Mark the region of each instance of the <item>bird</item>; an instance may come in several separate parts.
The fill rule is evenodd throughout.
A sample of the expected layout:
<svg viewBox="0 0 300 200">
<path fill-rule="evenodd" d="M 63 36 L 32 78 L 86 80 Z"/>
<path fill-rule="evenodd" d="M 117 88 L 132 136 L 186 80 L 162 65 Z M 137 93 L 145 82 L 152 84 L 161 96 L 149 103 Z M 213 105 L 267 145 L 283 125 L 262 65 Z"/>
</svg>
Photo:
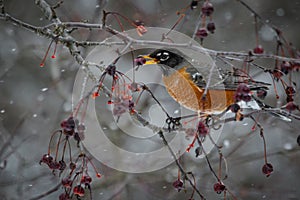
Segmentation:
<svg viewBox="0 0 300 200">
<path fill-rule="evenodd" d="M 138 57 L 145 59 L 144 65 L 151 65 L 156 64 L 162 68 L 162 79 L 168 93 L 174 100 L 184 107 L 193 111 L 211 114 L 220 113 L 226 111 L 230 106 L 235 104 L 240 100 L 245 100 L 248 107 L 255 109 L 259 109 L 263 106 L 271 108 L 256 98 L 252 98 L 251 93 L 252 91 L 261 90 L 268 90 L 269 83 L 249 80 L 241 80 L 240 75 L 229 72 L 220 72 L 220 76 L 224 78 L 220 83 L 207 87 L 205 77 L 184 57 L 182 53 L 177 50 L 163 49 L 157 49 L 147 55 L 142 55 Z M 290 119 L 275 112 L 274 115 L 281 118 L 286 121 L 290 121 Z M 242 96 L 237 95 L 237 90 L 240 90 Z"/>
</svg>

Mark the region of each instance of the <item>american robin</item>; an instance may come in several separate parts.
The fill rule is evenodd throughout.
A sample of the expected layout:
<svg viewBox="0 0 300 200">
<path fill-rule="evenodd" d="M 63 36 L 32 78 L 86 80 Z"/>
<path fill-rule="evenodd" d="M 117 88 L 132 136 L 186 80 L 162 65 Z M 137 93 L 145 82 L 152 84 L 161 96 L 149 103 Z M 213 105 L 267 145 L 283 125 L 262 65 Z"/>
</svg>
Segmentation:
<svg viewBox="0 0 300 200">
<path fill-rule="evenodd" d="M 250 94 L 251 91 L 260 90 L 267 90 L 269 84 L 261 82 L 256 82 L 248 80 L 247 84 L 242 83 L 239 76 L 229 76 L 219 84 L 207 88 L 207 93 L 205 94 L 206 81 L 199 71 L 194 67 L 176 50 L 158 49 L 148 55 L 140 56 L 146 59 L 144 65 L 157 64 L 161 67 L 163 74 L 163 81 L 168 92 L 172 98 L 183 106 L 193 111 L 209 113 L 218 113 L 224 111 L 231 105 L 235 104 L 237 100 L 244 100 L 250 103 L 251 100 L 253 106 L 249 106 L 255 109 L 260 109 L 261 106 L 266 106 L 256 98 L 252 98 Z M 241 90 L 244 96 L 240 98 L 237 94 L 237 90 Z M 279 116 L 285 120 L 289 121 L 291 120 L 284 116 Z M 226 77 L 226 72 L 222 75 Z M 244 89 L 242 85 L 246 85 Z"/>
</svg>

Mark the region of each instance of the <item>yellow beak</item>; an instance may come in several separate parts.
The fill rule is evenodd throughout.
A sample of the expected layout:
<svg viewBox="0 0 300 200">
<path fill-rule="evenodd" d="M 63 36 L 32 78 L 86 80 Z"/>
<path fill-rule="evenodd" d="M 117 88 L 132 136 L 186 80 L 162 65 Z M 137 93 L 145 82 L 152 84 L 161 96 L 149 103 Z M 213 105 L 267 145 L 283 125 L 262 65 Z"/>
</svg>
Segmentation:
<svg viewBox="0 0 300 200">
<path fill-rule="evenodd" d="M 144 65 L 146 65 L 157 64 L 158 62 L 158 60 L 154 58 L 150 57 L 148 56 L 150 55 L 144 55 L 146 56 L 141 56 L 141 57 L 146 59 L 146 61 Z"/>
</svg>

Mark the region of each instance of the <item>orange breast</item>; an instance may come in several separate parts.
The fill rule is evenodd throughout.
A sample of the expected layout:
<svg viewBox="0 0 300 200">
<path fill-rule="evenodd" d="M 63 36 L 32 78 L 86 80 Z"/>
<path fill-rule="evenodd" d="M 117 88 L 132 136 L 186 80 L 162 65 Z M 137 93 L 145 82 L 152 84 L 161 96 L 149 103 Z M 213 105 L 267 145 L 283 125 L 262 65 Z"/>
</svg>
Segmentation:
<svg viewBox="0 0 300 200">
<path fill-rule="evenodd" d="M 227 91 L 223 90 L 208 90 L 208 92 L 205 99 L 202 99 L 202 94 L 203 96 L 204 89 L 199 88 L 190 78 L 190 74 L 186 73 L 186 68 L 183 68 L 168 76 L 164 76 L 163 79 L 165 85 L 168 92 L 171 96 L 175 100 L 183 106 L 187 108 L 195 111 L 210 112 L 219 112 L 225 110 L 230 104 L 234 103 L 234 96 L 235 90 L 230 90 Z"/>
</svg>

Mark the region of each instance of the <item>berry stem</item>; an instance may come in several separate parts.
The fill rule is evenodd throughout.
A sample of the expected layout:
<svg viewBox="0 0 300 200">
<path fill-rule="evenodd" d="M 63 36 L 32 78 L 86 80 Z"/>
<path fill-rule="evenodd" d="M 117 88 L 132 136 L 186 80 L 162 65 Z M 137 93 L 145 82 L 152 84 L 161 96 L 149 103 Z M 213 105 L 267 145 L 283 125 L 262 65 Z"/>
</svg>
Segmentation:
<svg viewBox="0 0 300 200">
<path fill-rule="evenodd" d="M 258 36 L 259 38 L 258 33 L 258 26 L 257 19 L 257 15 L 254 15 L 255 30 L 256 41 L 256 45 L 258 48 L 259 42 Z"/>
<path fill-rule="evenodd" d="M 41 64 L 40 62 L 40 67 L 43 67 L 45 65 L 45 61 L 47 57 L 51 46 L 53 42 L 53 41 L 52 39 L 49 45 L 43 58 Z"/>
<path fill-rule="evenodd" d="M 54 135 L 58 134 L 56 133 L 61 133 L 62 135 L 62 130 L 58 130 L 54 132 L 51 136 L 48 146 L 48 155 L 52 154 L 51 153 L 51 145 Z"/>
</svg>

